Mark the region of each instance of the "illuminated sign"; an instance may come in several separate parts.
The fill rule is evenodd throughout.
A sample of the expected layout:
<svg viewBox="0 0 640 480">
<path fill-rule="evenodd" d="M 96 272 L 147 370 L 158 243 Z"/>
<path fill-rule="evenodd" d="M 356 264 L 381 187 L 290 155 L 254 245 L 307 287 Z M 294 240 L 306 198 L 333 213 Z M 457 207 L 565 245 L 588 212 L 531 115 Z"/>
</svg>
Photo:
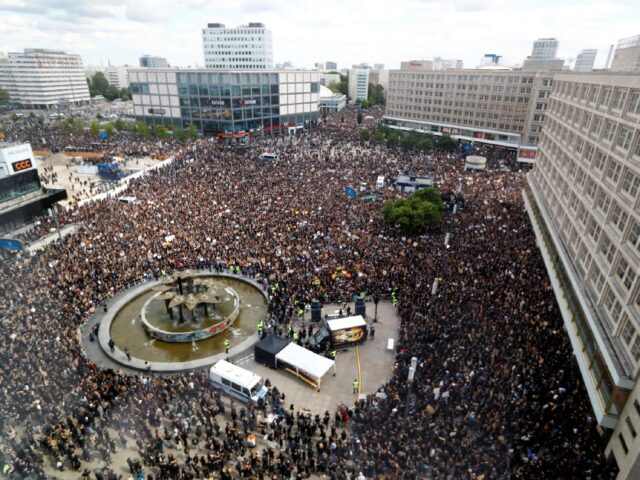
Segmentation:
<svg viewBox="0 0 640 480">
<path fill-rule="evenodd" d="M 519 153 L 519 157 L 524 158 L 535 159 L 536 157 L 536 153 L 538 153 L 534 150 L 527 150 L 521 149 Z"/>
<path fill-rule="evenodd" d="M 17 172 L 29 169 L 33 167 L 32 163 L 30 159 L 26 159 L 20 161 L 14 162 L 11 164 L 14 172 Z"/>
<path fill-rule="evenodd" d="M 149 108 L 148 111 L 149 114 L 158 115 L 165 115 L 165 109 L 159 108 Z"/>
<path fill-rule="evenodd" d="M 241 99 L 239 103 L 242 105 L 254 105 L 256 104 L 256 100 L 254 99 L 249 99 L 243 100 Z"/>
</svg>

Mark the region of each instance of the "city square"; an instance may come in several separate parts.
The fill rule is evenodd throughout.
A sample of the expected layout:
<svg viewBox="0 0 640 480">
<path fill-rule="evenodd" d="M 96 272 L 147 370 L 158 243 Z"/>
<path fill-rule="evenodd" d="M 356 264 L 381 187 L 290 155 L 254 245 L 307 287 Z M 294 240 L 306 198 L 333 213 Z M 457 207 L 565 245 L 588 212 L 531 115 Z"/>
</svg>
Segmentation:
<svg viewBox="0 0 640 480">
<path fill-rule="evenodd" d="M 130 27 L 121 35 L 77 33 L 88 45 L 67 38 L 32 46 L 14 28 L 23 19 L 78 15 L 89 19 L 105 14 L 43 0 L 37 7 L 0 4 L 7 27 L 0 26 L 0 322 L 5 340 L 0 350 L 0 475 L 3 479 L 127 480 L 249 479 L 632 480 L 640 478 L 640 34 L 603 48 L 611 40 L 603 22 L 588 46 L 570 58 L 583 24 L 569 14 L 558 20 L 569 29 L 556 36 L 508 43 L 508 32 L 499 32 L 504 52 L 489 53 L 490 34 L 478 31 L 477 44 L 455 54 L 435 41 L 454 31 L 444 20 L 433 31 L 414 30 L 415 49 L 400 38 L 390 53 L 381 42 L 434 12 L 429 3 L 398 2 L 399 24 L 389 17 L 387 34 L 369 35 L 381 63 L 362 62 L 347 69 L 345 59 L 362 43 L 344 27 L 344 44 L 327 34 L 321 47 L 310 38 L 302 52 L 283 40 L 282 34 L 315 30 L 335 32 L 294 9 L 284 21 L 272 12 L 284 12 L 281 5 L 263 11 L 268 24 L 252 20 L 236 26 L 205 22 L 213 7 L 190 3 L 184 12 L 158 17 L 132 3 L 109 14 Z M 464 24 L 516 9 L 443 3 Z M 111 37 L 113 60 L 104 65 L 95 46 Z M 243 4 L 223 8 L 231 20 L 256 14 Z M 195 37 L 202 48 L 194 61 L 194 36 L 173 37 L 199 21 Z M 331 45 L 338 61 L 309 63 Z M 630 29 L 638 6 L 627 6 L 620 25 Z M 167 50 L 167 57 L 140 53 L 144 45 Z M 597 17 L 598 6 L 584 6 L 584 18 Z M 138 56 L 137 66 L 121 59 Z"/>
</svg>

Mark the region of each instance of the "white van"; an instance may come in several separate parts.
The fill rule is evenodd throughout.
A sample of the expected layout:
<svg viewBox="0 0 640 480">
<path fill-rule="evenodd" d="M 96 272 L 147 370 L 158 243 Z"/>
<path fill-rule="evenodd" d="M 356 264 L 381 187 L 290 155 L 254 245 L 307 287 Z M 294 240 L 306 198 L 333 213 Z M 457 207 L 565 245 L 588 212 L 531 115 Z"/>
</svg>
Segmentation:
<svg viewBox="0 0 640 480">
<path fill-rule="evenodd" d="M 379 189 L 384 187 L 385 177 L 386 176 L 381 175 L 377 177 L 376 186 Z"/>
<path fill-rule="evenodd" d="M 209 374 L 210 381 L 215 388 L 223 391 L 232 396 L 237 398 L 242 401 L 257 404 L 259 399 L 265 397 L 267 390 L 259 376 L 250 371 L 244 369 L 224 360 L 220 360 L 211 367 Z"/>
<path fill-rule="evenodd" d="M 118 201 L 125 203 L 136 205 L 140 204 L 141 202 L 136 198 L 138 197 L 130 196 L 123 196 L 118 198 Z"/>
<path fill-rule="evenodd" d="M 268 153 L 264 152 L 266 153 L 262 153 L 259 158 L 263 161 L 274 161 L 278 160 L 278 155 L 274 153 Z"/>
</svg>

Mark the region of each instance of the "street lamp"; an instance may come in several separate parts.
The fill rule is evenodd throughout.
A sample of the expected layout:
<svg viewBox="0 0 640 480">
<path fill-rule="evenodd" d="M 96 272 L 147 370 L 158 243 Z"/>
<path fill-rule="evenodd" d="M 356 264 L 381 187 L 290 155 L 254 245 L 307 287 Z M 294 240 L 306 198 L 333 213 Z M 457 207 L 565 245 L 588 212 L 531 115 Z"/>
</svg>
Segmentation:
<svg viewBox="0 0 640 480">
<path fill-rule="evenodd" d="M 377 323 L 377 318 L 378 304 L 380 300 L 378 293 L 375 293 L 373 298 L 375 309 L 374 318 L 373 322 L 376 323 Z"/>
</svg>

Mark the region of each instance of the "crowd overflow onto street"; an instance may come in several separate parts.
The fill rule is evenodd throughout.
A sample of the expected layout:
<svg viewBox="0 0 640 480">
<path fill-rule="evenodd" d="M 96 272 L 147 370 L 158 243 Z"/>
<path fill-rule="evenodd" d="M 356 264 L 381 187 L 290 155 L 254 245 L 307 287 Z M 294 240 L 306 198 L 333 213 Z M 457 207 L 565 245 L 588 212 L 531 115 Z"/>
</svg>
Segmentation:
<svg viewBox="0 0 640 480">
<path fill-rule="evenodd" d="M 603 457 L 601 440 L 520 195 L 526 177 L 506 152 L 480 149 L 489 160 L 487 172 L 464 172 L 464 152 L 455 145 L 427 151 L 362 138 L 361 129 L 375 130 L 383 112 L 373 107 L 362 125 L 357 122 L 355 108 L 329 116 L 314 129 L 291 136 L 253 138 L 250 148 L 236 148 L 201 139 L 182 142 L 115 133 L 101 146 L 92 132 L 70 133 L 28 119 L 6 128 L 7 139 L 31 142 L 34 149 L 97 148 L 112 156 L 133 158 L 154 153 L 176 157 L 172 163 L 133 181 L 127 194 L 139 200 L 130 204 L 111 199 L 69 208 L 58 216 L 61 225 L 77 224 L 75 232 L 36 254 L 0 252 L 0 314 L 3 342 L 0 352 L 0 423 L 2 476 L 16 478 L 146 479 L 288 479 L 305 478 L 358 479 L 564 479 L 614 479 L 616 473 Z M 270 302 L 267 323 L 288 329 L 302 303 L 342 303 L 361 291 L 394 301 L 401 321 L 393 376 L 380 390 L 332 411 L 311 412 L 302 405 L 291 405 L 274 380 L 264 401 L 254 407 L 231 401 L 212 390 L 205 370 L 177 375 L 127 374 L 116 369 L 101 369 L 83 354 L 80 337 L 89 333 L 81 326 L 111 297 L 132 282 L 187 268 L 210 268 L 221 264 L 279 287 Z M 412 172 L 432 177 L 445 205 L 442 223 L 411 235 L 402 231 L 382 217 L 382 201 L 401 198 L 389 181 Z M 28 242 L 50 232 L 53 222 L 48 216 L 20 238 Z M 363 201 L 345 194 L 345 187 L 359 188 L 365 182 L 363 195 L 377 191 L 379 201 Z M 407 380 L 412 356 L 418 360 L 410 390 Z M 259 161 L 262 152 L 276 152 L 277 161 Z M 385 175 L 386 186 L 376 189 L 376 177 Z M 127 462 L 115 460 L 127 448 Z"/>
</svg>

